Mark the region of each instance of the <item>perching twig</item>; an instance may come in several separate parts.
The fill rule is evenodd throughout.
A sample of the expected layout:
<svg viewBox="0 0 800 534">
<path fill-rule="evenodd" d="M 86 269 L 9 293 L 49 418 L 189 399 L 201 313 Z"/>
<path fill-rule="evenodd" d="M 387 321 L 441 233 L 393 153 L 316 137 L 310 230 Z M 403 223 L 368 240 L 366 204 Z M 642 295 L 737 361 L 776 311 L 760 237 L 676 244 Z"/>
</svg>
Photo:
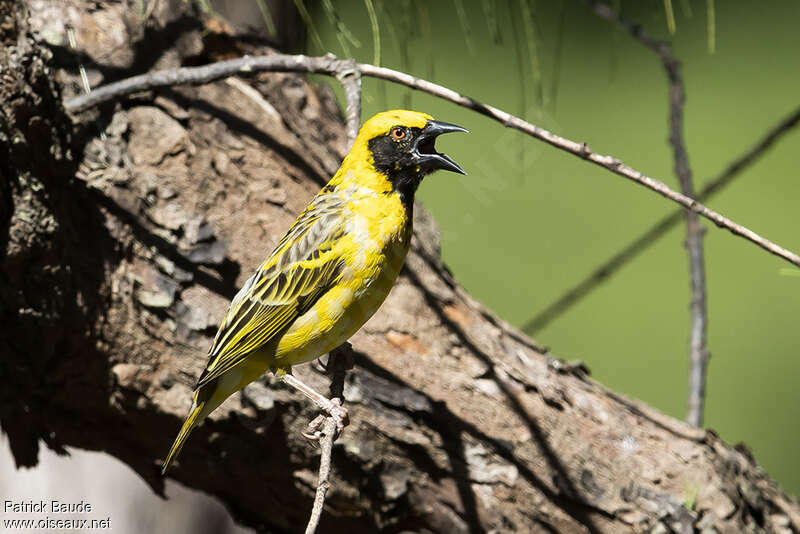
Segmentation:
<svg viewBox="0 0 800 534">
<path fill-rule="evenodd" d="M 314 534 L 319 523 L 327 492 L 330 486 L 329 478 L 330 474 L 332 450 L 333 444 L 337 436 L 337 423 L 334 417 L 326 416 L 323 424 L 320 439 L 321 456 L 318 480 L 314 502 L 305 534 Z M 330 388 L 330 396 L 331 400 L 341 405 L 344 400 L 343 391 L 346 370 L 352 367 L 352 357 L 347 353 L 351 348 L 349 342 L 329 354 L 328 371 L 332 376 Z"/>
<path fill-rule="evenodd" d="M 706 279 L 702 239 L 705 230 L 699 220 L 697 213 L 690 211 L 686 211 L 687 230 L 685 243 L 689 258 L 691 296 L 690 361 L 689 393 L 687 415 L 687 422 L 695 426 L 702 426 L 704 409 L 707 367 L 709 354 L 707 348 L 707 332 Z M 680 62 L 674 58 L 670 43 L 655 40 L 640 27 L 629 23 L 607 5 L 599 2 L 592 2 L 592 8 L 597 15 L 627 31 L 635 39 L 658 55 L 666 72 L 669 84 L 669 140 L 673 150 L 674 168 L 684 195 L 691 198 L 696 196 L 683 135 L 683 108 L 685 100 L 685 89 L 682 77 Z"/>
<path fill-rule="evenodd" d="M 319 523 L 327 492 L 330 486 L 329 480 L 332 449 L 336 426 L 335 420 L 331 418 L 326 418 L 323 427 L 323 435 L 320 441 L 321 455 L 317 487 L 314 502 L 305 534 L 314 534 Z"/>
<path fill-rule="evenodd" d="M 433 95 L 470 109 L 604 168 L 641 185 L 712 221 L 717 225 L 756 244 L 767 251 L 800 267 L 800 257 L 688 197 L 671 189 L 664 184 L 624 164 L 616 158 L 595 153 L 585 144 L 566 139 L 534 125 L 497 108 L 479 102 L 440 85 L 397 71 L 372 65 L 355 63 L 361 74 L 398 83 Z M 273 54 L 268 56 L 246 57 L 223 61 L 199 67 L 188 67 L 159 71 L 130 78 L 104 86 L 86 95 L 75 97 L 65 103 L 66 109 L 74 112 L 89 108 L 109 100 L 140 91 L 183 84 L 198 85 L 233 75 L 261 71 L 280 71 L 317 73 L 333 75 L 347 68 L 347 63 L 330 54 L 316 57 L 300 55 Z"/>
<path fill-rule="evenodd" d="M 678 209 L 664 217 L 621 250 L 594 269 L 591 273 L 578 283 L 574 285 L 523 325 L 522 330 L 529 335 L 536 333 L 567 311 L 620 269 L 664 235 L 682 220 L 685 210 Z M 761 156 L 779 139 L 800 123 L 800 108 L 797 108 L 771 128 L 763 138 L 727 166 L 724 171 L 707 183 L 696 197 L 698 201 L 704 201 L 714 196 Z"/>
</svg>

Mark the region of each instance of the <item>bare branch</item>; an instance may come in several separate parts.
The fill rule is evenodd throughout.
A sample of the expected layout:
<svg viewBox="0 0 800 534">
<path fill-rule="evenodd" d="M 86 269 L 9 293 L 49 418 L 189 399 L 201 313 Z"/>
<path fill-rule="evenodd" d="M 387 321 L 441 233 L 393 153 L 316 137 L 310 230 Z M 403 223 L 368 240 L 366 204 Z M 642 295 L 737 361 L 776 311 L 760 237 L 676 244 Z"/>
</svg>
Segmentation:
<svg viewBox="0 0 800 534">
<path fill-rule="evenodd" d="M 323 430 L 323 435 L 320 441 L 321 453 L 320 465 L 317 488 L 311 514 L 304 534 L 314 534 L 318 526 L 325 501 L 327 492 L 330 486 L 329 480 L 332 449 L 336 431 L 336 421 L 329 417 L 325 419 Z"/>
<path fill-rule="evenodd" d="M 691 211 L 686 211 L 687 234 L 685 243 L 689 258 L 691 297 L 690 305 L 691 315 L 690 342 L 690 371 L 687 422 L 695 426 L 701 426 L 703 420 L 707 366 L 709 354 L 707 348 L 707 312 L 706 277 L 704 263 L 704 254 L 702 241 L 705 230 L 700 222 L 697 214 Z M 668 42 L 658 41 L 649 36 L 641 27 L 632 25 L 605 4 L 593 1 L 592 6 L 597 15 L 626 31 L 635 39 L 658 55 L 667 75 L 669 86 L 669 141 L 673 150 L 674 168 L 684 195 L 692 198 L 696 196 L 683 135 L 683 110 L 685 99 L 685 89 L 682 77 L 680 63 L 673 55 L 671 46 Z"/>
<path fill-rule="evenodd" d="M 767 251 L 800 267 L 800 256 L 770 241 L 699 203 L 690 197 L 672 190 L 664 184 L 626 165 L 620 159 L 595 153 L 584 143 L 578 143 L 559 136 L 492 106 L 484 104 L 437 84 L 394 70 L 367 64 L 355 64 L 362 75 L 387 80 L 428 93 L 479 113 L 597 165 L 647 188 L 712 221 L 717 225 L 756 244 Z M 272 54 L 268 56 L 248 56 L 197 67 L 188 67 L 159 71 L 122 80 L 69 100 L 64 104 L 67 110 L 77 112 L 125 95 L 146 90 L 183 84 L 199 85 L 236 74 L 270 71 L 302 72 L 334 75 L 352 66 L 332 55 L 318 56 Z"/>
<path fill-rule="evenodd" d="M 767 251 L 800 267 L 800 256 L 766 239 L 687 196 L 672 190 L 664 184 L 626 165 L 620 160 L 614 157 L 595 153 L 584 143 L 578 143 L 559 136 L 494 107 L 481 103 L 442 86 L 385 68 L 361 64 L 362 74 L 392 81 L 435 95 L 494 119 L 509 127 L 520 131 L 597 165 L 647 188 L 710 220 L 719 227 L 724 228 L 756 244 Z"/>
<path fill-rule="evenodd" d="M 330 476 L 332 449 L 335 441 L 338 436 L 337 423 L 335 417 L 327 416 L 324 420 L 320 442 L 321 454 L 318 480 L 314 502 L 305 534 L 314 534 L 318 526 L 328 490 L 330 486 Z M 330 388 L 330 398 L 335 404 L 342 405 L 344 401 L 343 391 L 346 371 L 352 367 L 352 348 L 348 342 L 331 352 L 328 361 L 328 370 L 332 376 Z"/>
<path fill-rule="evenodd" d="M 593 270 L 589 275 L 566 291 L 561 296 L 524 324 L 522 330 L 530 336 L 540 330 L 567 311 L 620 269 L 668 232 L 682 219 L 684 209 L 678 209 L 664 217 L 626 246 Z M 800 106 L 791 113 L 785 116 L 766 133 L 760 140 L 732 162 L 717 176 L 709 181 L 697 195 L 697 200 L 704 201 L 712 197 L 737 177 L 748 167 L 766 153 L 774 143 L 800 123 Z"/>
</svg>

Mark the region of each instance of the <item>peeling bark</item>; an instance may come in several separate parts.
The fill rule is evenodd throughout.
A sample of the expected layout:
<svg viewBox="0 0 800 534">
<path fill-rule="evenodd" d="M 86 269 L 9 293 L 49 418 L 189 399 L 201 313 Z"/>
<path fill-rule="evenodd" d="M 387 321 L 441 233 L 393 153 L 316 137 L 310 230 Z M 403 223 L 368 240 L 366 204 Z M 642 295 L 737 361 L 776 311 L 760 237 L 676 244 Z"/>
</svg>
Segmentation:
<svg viewBox="0 0 800 534">
<path fill-rule="evenodd" d="M 341 115 L 329 90 L 312 88 L 300 75 L 264 74 L 245 82 L 260 93 L 243 92 L 236 81 L 142 95 L 71 120 L 61 110 L 62 93 L 78 90 L 68 51 L 36 42 L 20 5 L 0 3 L 0 173 L 0 299 L 3 329 L 0 334 L 0 424 L 9 438 L 18 467 L 35 465 L 40 441 L 58 451 L 66 445 L 107 452 L 129 464 L 157 492 L 164 490 L 158 468 L 190 404 L 191 389 L 205 363 L 208 346 L 230 298 L 338 164 L 345 144 Z M 415 237 L 406 268 L 384 306 L 353 339 L 355 365 L 344 387 L 352 423 L 334 447 L 332 485 L 320 527 L 323 532 L 641 532 L 800 532 L 800 506 L 767 477 L 744 447 L 730 447 L 709 431 L 698 430 L 612 392 L 590 379 L 584 370 L 553 358 L 472 300 L 440 264 L 436 224 L 418 209 Z M 313 414 L 309 404 L 268 377 L 226 402 L 188 441 L 172 477 L 217 496 L 241 522 L 268 531 L 297 532 L 305 525 L 316 485 L 317 452 L 299 434 Z M 223 53 L 264 53 L 227 36 L 205 35 L 189 3 L 164 1 L 145 23 L 136 23 L 134 6 L 116 2 L 91 11 L 79 2 L 56 17 L 31 17 L 30 24 L 43 36 L 54 19 L 71 22 L 79 36 L 79 54 L 95 80 L 114 78 L 122 70 L 164 67 Z M 118 28 L 130 38 L 109 53 L 103 30 L 111 20 L 128 21 Z M 324 391 L 328 378 L 314 364 L 297 368 L 299 377 Z M 37 2 L 38 9 L 60 10 L 60 2 Z"/>
</svg>

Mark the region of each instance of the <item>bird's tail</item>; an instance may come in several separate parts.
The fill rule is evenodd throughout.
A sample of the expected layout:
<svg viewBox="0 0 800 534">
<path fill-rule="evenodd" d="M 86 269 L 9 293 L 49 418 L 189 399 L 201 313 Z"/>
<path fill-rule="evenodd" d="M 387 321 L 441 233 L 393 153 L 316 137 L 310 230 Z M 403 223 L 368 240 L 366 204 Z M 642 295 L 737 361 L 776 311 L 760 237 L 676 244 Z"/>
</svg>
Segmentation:
<svg viewBox="0 0 800 534">
<path fill-rule="evenodd" d="M 185 420 L 162 466 L 162 475 L 165 474 L 168 468 L 180 452 L 186 440 L 193 429 L 208 413 L 211 410 L 205 410 L 208 400 L 200 401 L 196 393 L 189 415 Z"/>
</svg>

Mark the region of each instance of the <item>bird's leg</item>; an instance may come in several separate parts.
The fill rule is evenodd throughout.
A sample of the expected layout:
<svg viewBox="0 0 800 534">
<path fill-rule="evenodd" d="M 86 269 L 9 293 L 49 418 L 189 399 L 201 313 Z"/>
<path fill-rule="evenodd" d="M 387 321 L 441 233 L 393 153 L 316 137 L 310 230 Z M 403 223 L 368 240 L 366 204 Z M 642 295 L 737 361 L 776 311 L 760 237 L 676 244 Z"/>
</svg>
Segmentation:
<svg viewBox="0 0 800 534">
<path fill-rule="evenodd" d="M 352 344 L 346 341 L 341 345 L 330 352 L 327 360 L 324 364 L 320 359 L 320 367 L 327 373 L 335 376 L 335 373 L 352 369 L 354 365 L 354 358 Z M 338 396 L 341 392 L 333 391 L 335 384 L 331 383 L 332 397 Z"/>
<path fill-rule="evenodd" d="M 285 373 L 281 378 L 283 382 L 299 391 L 312 401 L 319 409 L 336 421 L 337 437 L 349 422 L 349 418 L 347 409 L 343 407 L 339 398 L 329 399 L 289 373 Z M 324 416 L 320 415 L 310 423 L 305 436 L 310 439 L 319 439 L 318 432 L 324 421 Z"/>
</svg>

